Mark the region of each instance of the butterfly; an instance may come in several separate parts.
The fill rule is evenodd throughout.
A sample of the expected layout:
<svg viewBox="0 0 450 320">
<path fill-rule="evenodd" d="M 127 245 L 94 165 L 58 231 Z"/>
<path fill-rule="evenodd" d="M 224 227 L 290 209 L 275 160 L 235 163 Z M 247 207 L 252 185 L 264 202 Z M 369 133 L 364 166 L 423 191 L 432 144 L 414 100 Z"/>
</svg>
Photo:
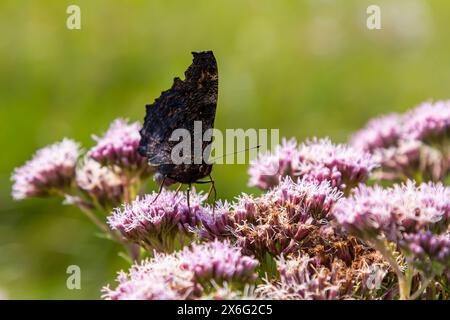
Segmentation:
<svg viewBox="0 0 450 320">
<path fill-rule="evenodd" d="M 192 52 L 193 62 L 185 72 L 185 80 L 175 77 L 171 89 L 162 92 L 160 96 L 152 104 L 146 105 L 146 114 L 143 126 L 140 132 L 141 138 L 138 150 L 139 154 L 147 158 L 150 166 L 154 167 L 155 171 L 154 180 L 161 186 L 158 195 L 162 192 L 162 187 L 176 183 L 180 183 L 178 191 L 182 184 L 188 184 L 187 199 L 189 206 L 189 191 L 192 183 L 212 183 L 208 196 L 214 191 L 214 198 L 217 193 L 211 176 L 212 164 L 207 161 L 207 157 L 203 156 L 200 162 L 194 160 L 194 153 L 185 155 L 190 161 L 176 164 L 172 159 L 172 152 L 178 143 L 170 138 L 176 129 L 186 129 L 193 137 L 194 133 L 194 123 L 200 121 L 202 132 L 202 156 L 211 147 L 212 137 L 204 139 L 203 133 L 207 130 L 213 128 L 216 110 L 218 93 L 218 74 L 217 63 L 212 50 L 203 52 Z M 192 150 L 194 150 L 195 139 L 191 139 Z M 205 181 L 199 180 L 206 177 L 210 179 Z"/>
</svg>

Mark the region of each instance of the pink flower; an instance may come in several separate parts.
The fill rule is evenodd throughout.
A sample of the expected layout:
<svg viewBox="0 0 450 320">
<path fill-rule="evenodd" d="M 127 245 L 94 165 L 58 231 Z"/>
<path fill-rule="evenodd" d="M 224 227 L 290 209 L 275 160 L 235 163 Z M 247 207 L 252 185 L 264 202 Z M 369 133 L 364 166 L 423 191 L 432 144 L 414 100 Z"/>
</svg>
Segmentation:
<svg viewBox="0 0 450 320">
<path fill-rule="evenodd" d="M 366 181 L 370 173 L 378 164 L 375 160 L 369 153 L 341 144 L 334 144 L 327 138 L 323 139 L 314 139 L 306 142 L 299 146 L 299 151 L 300 157 L 297 166 L 297 175 L 312 181 L 320 182 L 325 180 L 330 181 L 332 187 L 347 191 L 358 183 Z"/>
<path fill-rule="evenodd" d="M 166 254 L 154 253 L 154 257 L 139 263 L 135 263 L 130 269 L 128 273 L 121 272 L 117 278 L 118 286 L 113 290 L 108 286 L 103 289 L 105 299 L 115 300 L 136 299 L 146 300 L 173 299 L 191 299 L 200 298 L 202 294 L 210 294 L 215 286 L 227 286 L 228 284 L 241 285 L 246 281 L 252 281 L 256 278 L 255 269 L 259 262 L 250 257 L 242 255 L 240 249 L 231 245 L 227 242 L 214 241 L 209 243 L 199 244 L 193 244 L 191 248 L 185 247 L 183 251 Z"/>
<path fill-rule="evenodd" d="M 360 185 L 350 197 L 339 200 L 333 210 L 336 220 L 349 231 L 365 239 L 371 239 L 382 234 L 388 239 L 396 242 L 403 239 L 404 233 L 415 233 L 426 228 L 431 228 L 442 231 L 446 229 L 450 219 L 450 187 L 446 187 L 439 183 L 423 183 L 417 187 L 414 182 L 409 181 L 405 184 L 395 185 L 391 188 L 384 189 L 378 186 L 370 187 Z"/>
<path fill-rule="evenodd" d="M 61 191 L 70 187 L 74 177 L 76 164 L 80 153 L 79 144 L 66 138 L 61 141 L 41 149 L 36 152 L 32 159 L 28 161 L 21 167 L 15 169 L 11 178 L 13 182 L 12 193 L 13 198 L 17 200 L 33 197 L 46 196 L 50 194 L 54 191 Z"/>
<path fill-rule="evenodd" d="M 130 204 L 124 204 L 122 208 L 118 208 L 114 209 L 113 214 L 108 217 L 108 222 L 112 229 L 117 229 L 128 239 L 134 242 L 142 244 L 152 251 L 154 249 L 161 251 L 172 251 L 176 242 L 191 237 L 191 229 L 195 227 L 198 223 L 197 217 L 203 209 L 201 205 L 204 197 L 194 192 L 191 193 L 190 202 L 190 209 L 187 205 L 187 200 L 184 194 L 162 189 L 161 193 L 158 197 L 156 192 L 137 199 Z"/>
<path fill-rule="evenodd" d="M 147 165 L 147 161 L 144 157 L 140 156 L 137 150 L 139 145 L 140 137 L 139 131 L 141 127 L 138 121 L 128 125 L 128 121 L 124 119 L 116 119 L 111 124 L 109 128 L 102 137 L 93 136 L 93 139 L 98 143 L 88 152 L 88 156 L 97 161 L 103 165 L 116 166 L 126 171 L 143 174 L 148 174 L 151 168 Z"/>
<path fill-rule="evenodd" d="M 448 137 L 450 128 L 450 101 L 439 101 L 434 103 L 427 102 L 422 104 L 405 114 L 404 121 L 403 136 L 408 139 L 419 139 L 425 141 L 437 139 L 441 141 L 443 137 Z"/>
<path fill-rule="evenodd" d="M 296 183 L 290 178 L 288 177 L 281 180 L 280 185 L 268 192 L 265 196 L 265 202 L 270 203 L 276 206 L 289 208 L 291 210 L 293 209 L 299 212 L 304 211 L 299 208 L 304 208 L 308 215 L 313 217 L 318 220 L 327 217 L 332 207 L 342 195 L 342 193 L 336 189 L 331 187 L 329 181 L 325 180 L 319 183 L 311 182 L 306 179 L 300 180 Z"/>
<path fill-rule="evenodd" d="M 221 242 L 215 239 L 215 241 L 204 243 L 200 245 L 192 244 L 191 248 L 186 247 L 180 254 L 181 263 L 181 267 L 192 271 L 197 281 L 201 283 L 214 279 L 217 282 L 228 281 L 226 282 L 241 281 L 243 282 L 256 279 L 255 269 L 260 262 L 248 256 L 244 256 L 241 252 L 241 248 L 233 246 L 227 241 Z"/>
<path fill-rule="evenodd" d="M 367 179 L 370 173 L 378 164 L 370 154 L 362 150 L 341 144 L 333 144 L 328 138 L 322 139 L 315 139 L 309 140 L 297 147 L 295 138 L 288 141 L 283 140 L 282 145 L 277 148 L 274 153 L 270 153 L 264 154 L 251 163 L 249 171 L 251 186 L 256 186 L 262 189 L 268 189 L 278 184 L 281 177 L 296 177 L 303 178 L 319 183 L 325 180 L 329 181 L 333 187 L 348 191 L 350 188 Z"/>
<path fill-rule="evenodd" d="M 231 235 L 232 231 L 233 231 L 235 218 L 232 215 L 232 204 L 225 202 L 218 201 L 215 205 L 215 209 L 209 207 L 201 211 L 198 217 L 201 223 L 202 227 L 198 230 L 200 238 L 212 239 L 216 238 L 224 238 Z"/>
<path fill-rule="evenodd" d="M 117 278 L 118 285 L 114 290 L 107 286 L 102 289 L 104 293 L 102 297 L 107 300 L 176 300 L 193 298 L 200 290 L 193 281 L 193 275 L 191 271 L 181 268 L 181 261 L 177 255 L 170 255 L 155 253 L 153 258 L 135 264 L 130 268 L 128 273 L 120 272 Z"/>
<path fill-rule="evenodd" d="M 102 166 L 97 162 L 91 159 L 86 158 L 83 164 L 76 169 L 76 182 L 78 187 L 103 207 L 107 208 L 119 205 L 121 202 L 123 191 L 123 186 L 122 179 L 110 169 L 108 167 Z"/>
<path fill-rule="evenodd" d="M 402 130 L 402 117 L 398 114 L 391 114 L 372 119 L 368 122 L 364 128 L 354 134 L 351 140 L 351 145 L 356 148 L 371 152 L 376 149 L 389 147 L 395 145 L 401 136 Z"/>
<path fill-rule="evenodd" d="M 250 176 L 249 186 L 255 186 L 261 189 L 268 189 L 278 184 L 280 177 L 290 176 L 293 177 L 295 169 L 293 163 L 297 160 L 299 156 L 297 148 L 297 142 L 293 137 L 289 140 L 283 139 L 281 145 L 277 146 L 273 153 L 269 152 L 261 155 L 256 159 L 251 162 L 248 172 Z"/>
<path fill-rule="evenodd" d="M 434 234 L 428 230 L 413 234 L 407 234 L 401 242 L 401 245 L 407 253 L 407 258 L 411 264 L 415 265 L 420 270 L 431 276 L 441 274 L 446 267 L 450 266 L 450 233 L 445 233 L 441 235 Z"/>
</svg>

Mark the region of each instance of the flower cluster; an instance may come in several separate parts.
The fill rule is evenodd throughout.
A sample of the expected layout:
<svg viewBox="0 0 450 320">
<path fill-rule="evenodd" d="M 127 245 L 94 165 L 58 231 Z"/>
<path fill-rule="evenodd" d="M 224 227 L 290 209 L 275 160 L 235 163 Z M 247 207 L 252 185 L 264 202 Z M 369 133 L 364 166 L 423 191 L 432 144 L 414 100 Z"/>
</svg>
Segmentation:
<svg viewBox="0 0 450 320">
<path fill-rule="evenodd" d="M 321 227 L 322 221 L 328 217 L 333 204 L 339 199 L 342 193 L 332 188 L 327 180 L 316 184 L 305 179 L 294 182 L 288 177 L 281 180 L 280 185 L 258 198 L 246 195 L 241 196 L 234 204 L 225 203 L 214 209 L 214 213 L 206 209 L 199 218 L 203 226 L 198 235 L 211 239 L 228 237 L 232 239 L 247 252 L 259 257 L 264 257 L 267 253 L 273 256 L 294 251 L 299 248 L 310 234 Z"/>
<path fill-rule="evenodd" d="M 138 264 L 134 264 L 130 269 L 128 274 L 121 272 L 116 281 L 120 284 L 113 290 L 108 286 L 104 288 L 104 298 L 114 300 L 137 299 L 151 300 L 168 299 L 191 299 L 198 298 L 205 294 L 211 294 L 221 286 L 226 287 L 230 284 L 238 285 L 256 279 L 255 269 L 258 265 L 258 261 L 250 257 L 242 255 L 239 248 L 233 246 L 228 242 L 212 242 L 185 248 L 181 251 L 170 254 L 161 254 L 155 253 L 155 257 Z"/>
<path fill-rule="evenodd" d="M 128 121 L 124 119 L 116 119 L 110 126 L 104 135 L 100 137 L 94 135 L 93 138 L 97 143 L 88 153 L 89 157 L 97 161 L 103 165 L 120 168 L 120 170 L 140 175 L 148 175 L 150 172 L 150 166 L 148 166 L 145 158 L 139 155 L 137 151 L 139 145 L 140 137 L 139 131 L 141 127 L 138 121 L 128 125 Z"/>
<path fill-rule="evenodd" d="M 215 241 L 198 245 L 194 244 L 189 248 L 185 248 L 180 254 L 182 262 L 181 267 L 193 272 L 195 279 L 199 282 L 209 281 L 213 279 L 217 282 L 221 282 L 225 281 L 230 282 L 237 279 L 244 281 L 254 280 L 256 276 L 254 269 L 259 265 L 258 261 L 248 256 L 242 255 L 240 248 L 231 246 L 228 241 L 222 242 L 215 240 Z"/>
<path fill-rule="evenodd" d="M 197 230 L 200 239 L 206 239 L 211 240 L 216 238 L 220 239 L 224 239 L 231 236 L 235 226 L 235 220 L 239 218 L 237 218 L 235 212 L 232 212 L 233 208 L 237 206 L 228 202 L 218 201 L 214 208 L 208 207 L 205 208 L 198 217 L 201 224 L 201 228 Z M 244 216 L 247 212 L 246 210 L 243 212 Z"/>
<path fill-rule="evenodd" d="M 201 194 L 192 193 L 190 199 L 190 207 L 188 207 L 186 196 L 182 193 L 178 193 L 174 191 L 162 190 L 159 194 L 154 192 L 141 198 L 138 198 L 130 204 L 126 203 L 122 208 L 116 208 L 108 218 L 108 222 L 112 229 L 119 230 L 124 237 L 130 241 L 140 244 L 147 248 L 151 251 L 155 249 L 159 251 L 173 251 L 177 245 L 183 244 L 185 240 L 190 240 L 192 234 L 190 230 L 197 225 L 197 217 L 203 209 L 201 205 L 204 198 Z"/>
<path fill-rule="evenodd" d="M 219 285 L 212 281 L 213 289 L 211 293 L 202 295 L 201 299 L 204 300 L 256 300 L 257 298 L 255 295 L 255 286 L 247 284 L 241 289 L 234 289 L 229 283 L 225 282 Z"/>
<path fill-rule="evenodd" d="M 450 101 L 440 101 L 433 103 L 427 102 L 422 104 L 405 114 L 403 133 L 405 138 L 426 141 L 440 141 L 443 139 L 448 139 L 450 132 Z"/>
<path fill-rule="evenodd" d="M 414 269 L 421 271 L 425 274 L 421 279 L 426 282 L 430 278 L 441 274 L 445 268 L 449 266 L 449 236 L 447 232 L 450 220 L 450 187 L 445 187 L 441 184 L 427 183 L 416 186 L 414 182 L 409 181 L 405 184 L 399 185 L 384 189 L 378 186 L 370 187 L 361 185 L 356 189 L 351 197 L 340 200 L 333 209 L 333 213 L 338 223 L 351 233 L 368 242 L 383 255 L 397 274 L 400 287 L 400 294 L 402 298 L 409 298 L 411 277 L 404 274 L 401 270 L 406 269 L 407 274 L 414 274 Z M 393 257 L 396 252 L 406 256 L 408 264 L 404 265 Z"/>
<path fill-rule="evenodd" d="M 387 148 L 396 144 L 401 136 L 401 116 L 398 114 L 389 114 L 387 115 L 372 119 L 367 123 L 366 127 L 354 134 L 351 140 L 350 144 L 359 149 L 370 152 L 382 148 Z"/>
<path fill-rule="evenodd" d="M 88 195 L 91 199 L 99 204 L 103 208 L 111 208 L 120 205 L 122 200 L 123 188 L 123 181 L 120 176 L 115 173 L 107 167 L 101 165 L 92 159 L 86 158 L 84 162 L 76 170 L 76 182 L 79 188 Z"/>
<path fill-rule="evenodd" d="M 181 267 L 182 262 L 177 255 L 171 255 L 159 253 L 155 253 L 153 258 L 132 265 L 128 273 L 120 272 L 116 280 L 119 284 L 115 289 L 111 289 L 109 285 L 103 288 L 103 298 L 109 300 L 165 300 L 188 299 L 198 295 L 200 290 L 194 282 L 192 272 Z"/>
<path fill-rule="evenodd" d="M 295 166 L 298 160 L 298 156 L 297 141 L 293 138 L 289 140 L 283 139 L 281 145 L 276 146 L 274 153 L 266 153 L 252 161 L 248 171 L 250 178 L 249 185 L 258 187 L 265 190 L 277 185 L 280 179 L 281 178 L 287 176 L 294 177 L 296 169 Z"/>
<path fill-rule="evenodd" d="M 137 154 L 137 147 L 140 138 L 139 131 L 140 126 L 137 122 L 129 124 L 124 120 L 118 119 L 113 122 L 104 137 L 96 139 L 98 144 L 89 151 L 87 156 L 83 157 L 79 144 L 68 138 L 37 151 L 33 158 L 21 167 L 15 169 L 11 178 L 13 182 L 12 191 L 13 198 L 17 200 L 33 197 L 55 196 L 63 199 L 63 203 L 77 206 L 108 238 L 113 239 L 123 244 L 130 253 L 133 259 L 139 256 L 135 246 L 127 243 L 121 238 L 119 233 L 110 229 L 104 220 L 111 209 L 136 197 L 137 193 L 145 191 L 142 186 L 151 171 L 145 160 Z"/>
<path fill-rule="evenodd" d="M 301 145 L 299 149 L 300 159 L 297 172 L 300 177 L 305 177 L 310 180 L 319 182 L 325 180 L 330 181 L 332 186 L 342 190 L 349 190 L 354 186 L 361 182 L 365 182 L 369 176 L 370 172 L 378 165 L 370 154 L 342 144 L 334 144 L 328 139 L 314 139 Z"/>
<path fill-rule="evenodd" d="M 368 122 L 365 128 L 353 135 L 350 143 L 356 148 L 371 152 L 381 165 L 380 170 L 376 173 L 375 177 L 382 180 L 399 181 L 404 181 L 409 178 L 416 178 L 420 176 L 422 181 L 438 181 L 444 178 L 450 171 L 450 101 L 439 101 L 434 103 L 426 102 L 404 114 L 393 114 L 373 119 Z"/>
<path fill-rule="evenodd" d="M 417 232 L 423 229 L 434 228 L 438 232 L 446 229 L 450 219 L 450 187 L 445 187 L 441 184 L 423 183 L 417 187 L 414 182 L 409 181 L 405 184 L 397 185 L 385 189 L 378 186 L 370 187 L 362 185 L 357 188 L 351 197 L 341 199 L 334 208 L 333 213 L 339 223 L 352 233 L 364 239 L 371 239 L 381 235 L 394 242 L 402 240 L 405 233 Z"/>
<path fill-rule="evenodd" d="M 273 283 L 267 282 L 256 289 L 257 296 L 264 299 L 287 300 L 330 300 L 351 298 L 352 289 L 352 283 L 346 274 L 346 267 L 342 263 L 336 262 L 331 269 L 323 268 L 316 269 L 313 265 L 311 259 L 306 255 L 291 259 L 284 259 L 282 256 L 277 262 L 277 268 L 280 275 L 280 280 Z"/>
<path fill-rule="evenodd" d="M 310 181 L 304 178 L 295 183 L 288 177 L 280 181 L 279 186 L 269 191 L 265 196 L 266 197 L 265 201 L 279 207 L 286 207 L 286 211 L 289 217 L 292 218 L 300 214 L 306 214 L 318 220 L 327 217 L 334 203 L 342 196 L 343 193 L 332 187 L 330 183 L 326 180 L 316 183 Z"/>
<path fill-rule="evenodd" d="M 17 200 L 34 197 L 48 196 L 55 192 L 59 192 L 71 187 L 75 174 L 75 170 L 78 158 L 80 154 L 80 149 L 79 144 L 69 139 L 63 139 L 63 140 L 39 150 L 35 154 L 32 159 L 27 162 L 21 167 L 15 169 L 11 178 L 13 182 L 12 193 L 13 198 Z"/>
<path fill-rule="evenodd" d="M 250 185 L 257 186 L 262 189 L 267 189 L 278 184 L 280 177 L 286 176 L 303 178 L 318 183 L 326 180 L 330 182 L 332 187 L 335 187 L 341 190 L 349 190 L 360 182 L 364 182 L 368 177 L 370 172 L 378 165 L 373 157 L 367 152 L 341 144 L 333 144 L 328 138 L 322 139 L 318 139 L 314 138 L 298 146 L 294 139 L 285 142 L 272 153 L 263 154 L 251 163 L 249 170 L 250 178 Z"/>
<path fill-rule="evenodd" d="M 114 290 L 108 286 L 103 289 L 105 299 L 309 299 L 384 299 L 449 298 L 450 268 L 450 188 L 442 184 L 450 168 L 450 102 L 425 103 L 406 114 L 392 114 L 370 121 L 364 129 L 354 135 L 350 145 L 334 144 L 328 139 L 314 139 L 298 144 L 295 139 L 285 140 L 273 152 L 261 155 L 250 164 L 250 185 L 266 190 L 259 197 L 242 193 L 232 202 L 222 201 L 207 205 L 201 193 L 191 192 L 189 198 L 182 192 L 166 190 L 145 194 L 145 179 L 152 173 L 144 158 L 137 153 L 140 124 L 117 118 L 102 137 L 94 137 L 97 143 L 83 158 L 78 144 L 67 139 L 38 151 L 33 159 L 13 172 L 13 198 L 20 199 L 36 196 L 57 195 L 76 205 L 111 238 L 123 244 L 134 261 L 129 271 L 119 273 Z M 365 185 L 369 177 L 385 180 L 400 180 L 404 183 L 389 186 Z"/>
<path fill-rule="evenodd" d="M 408 260 L 420 270 L 427 274 L 441 274 L 444 269 L 450 265 L 450 234 L 436 235 L 428 230 L 417 233 L 406 234 L 400 244 L 407 254 Z"/>
</svg>

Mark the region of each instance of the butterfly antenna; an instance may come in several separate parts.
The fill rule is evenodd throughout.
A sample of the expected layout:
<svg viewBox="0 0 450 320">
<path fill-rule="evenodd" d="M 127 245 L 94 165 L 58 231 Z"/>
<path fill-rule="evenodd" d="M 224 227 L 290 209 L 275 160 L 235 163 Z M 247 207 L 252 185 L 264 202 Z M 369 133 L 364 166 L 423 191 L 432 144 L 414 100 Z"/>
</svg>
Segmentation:
<svg viewBox="0 0 450 320">
<path fill-rule="evenodd" d="M 225 157 L 231 155 L 235 155 L 240 153 L 249 151 L 255 149 L 259 149 L 261 146 L 262 145 L 258 145 L 253 147 L 242 149 L 244 150 L 237 151 L 220 156 L 212 159 L 208 162 L 210 163 L 214 162 L 214 161 Z"/>
</svg>

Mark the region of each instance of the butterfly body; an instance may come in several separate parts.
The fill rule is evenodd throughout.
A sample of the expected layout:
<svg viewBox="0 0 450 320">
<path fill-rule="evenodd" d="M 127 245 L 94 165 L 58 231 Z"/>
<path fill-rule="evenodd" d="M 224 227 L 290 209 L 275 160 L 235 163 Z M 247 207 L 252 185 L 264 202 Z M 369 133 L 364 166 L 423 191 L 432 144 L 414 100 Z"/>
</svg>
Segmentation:
<svg viewBox="0 0 450 320">
<path fill-rule="evenodd" d="M 155 166 L 155 181 L 160 184 L 168 185 L 177 182 L 185 184 L 191 184 L 211 174 L 212 166 L 202 157 L 201 162 L 195 160 L 193 151 L 195 147 L 194 134 L 194 122 L 201 122 L 201 138 L 206 130 L 213 128 L 217 102 L 218 90 L 218 78 L 217 65 L 214 55 L 210 50 L 204 52 L 192 53 L 194 57 L 193 62 L 185 73 L 185 80 L 175 78 L 172 86 L 169 90 L 162 92 L 161 96 L 152 104 L 146 106 L 146 114 L 143 127 L 140 132 L 141 136 L 139 151 L 141 155 L 147 157 L 149 165 Z M 176 129 L 184 129 L 191 134 L 191 153 L 187 155 L 189 161 L 181 163 L 174 163 L 172 152 L 179 141 L 172 141 L 171 136 Z M 201 139 L 202 153 L 211 143 L 211 139 Z"/>
</svg>

